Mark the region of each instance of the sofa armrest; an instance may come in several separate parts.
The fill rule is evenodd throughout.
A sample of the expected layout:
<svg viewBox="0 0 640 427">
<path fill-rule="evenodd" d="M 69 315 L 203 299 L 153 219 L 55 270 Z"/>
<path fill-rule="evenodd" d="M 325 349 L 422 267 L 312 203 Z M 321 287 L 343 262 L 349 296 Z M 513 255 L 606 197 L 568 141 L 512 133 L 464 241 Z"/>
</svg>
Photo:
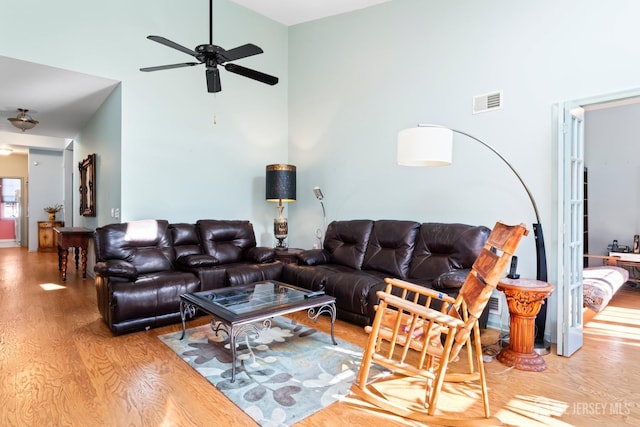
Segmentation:
<svg viewBox="0 0 640 427">
<path fill-rule="evenodd" d="M 275 258 L 275 249 L 268 247 L 252 247 L 247 251 L 246 256 L 246 260 L 258 263 L 263 263 L 272 262 Z"/>
<path fill-rule="evenodd" d="M 448 272 L 442 274 L 438 277 L 432 282 L 432 288 L 437 290 L 446 289 L 457 289 L 461 288 L 468 275 L 471 271 L 470 267 L 465 269 L 458 269 Z"/>
<path fill-rule="evenodd" d="M 210 255 L 202 254 L 194 254 L 190 255 L 186 255 L 179 257 L 176 261 L 176 265 L 189 268 L 208 267 L 213 266 L 219 264 L 219 260 Z"/>
<path fill-rule="evenodd" d="M 94 267 L 95 273 L 99 275 L 104 277 L 113 276 L 121 277 L 133 279 L 137 278 L 138 274 L 137 270 L 133 264 L 123 260 L 109 260 L 96 263 Z"/>
<path fill-rule="evenodd" d="M 331 259 L 329 252 L 323 249 L 309 249 L 311 250 L 306 250 L 296 256 L 299 260 L 301 265 L 309 265 L 309 266 L 325 264 L 329 263 Z"/>
</svg>

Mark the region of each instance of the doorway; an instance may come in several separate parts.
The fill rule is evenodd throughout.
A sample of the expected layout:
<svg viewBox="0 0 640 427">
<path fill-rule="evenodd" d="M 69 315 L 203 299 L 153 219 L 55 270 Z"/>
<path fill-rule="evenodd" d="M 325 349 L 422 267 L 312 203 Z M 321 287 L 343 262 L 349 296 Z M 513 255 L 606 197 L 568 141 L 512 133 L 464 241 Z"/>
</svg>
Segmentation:
<svg viewBox="0 0 640 427">
<path fill-rule="evenodd" d="M 581 289 L 581 285 L 583 261 L 580 257 L 574 256 L 577 248 L 584 248 L 584 234 L 575 231 L 584 230 L 584 215 L 571 215 L 570 207 L 580 201 L 572 198 L 572 192 L 566 189 L 572 186 L 583 189 L 584 183 L 584 176 L 581 169 L 578 173 L 573 173 L 572 168 L 576 162 L 571 161 L 575 153 L 565 149 L 571 146 L 571 138 L 575 135 L 571 130 L 570 121 L 563 119 L 570 115 L 571 110 L 578 108 L 591 109 L 618 106 L 624 103 L 631 103 L 638 102 L 640 98 L 640 89 L 608 94 L 595 97 L 563 102 L 557 105 L 555 110 L 558 126 L 556 139 L 558 150 L 558 212 L 557 219 L 559 264 L 557 271 L 557 347 L 559 355 L 569 356 L 581 346 L 582 340 L 582 296 L 580 291 L 579 299 L 571 290 L 576 288 L 576 281 Z M 566 319 L 574 320 L 568 323 Z"/>
<path fill-rule="evenodd" d="M 22 185 L 22 178 L 10 178 L 0 177 L 0 246 L 5 247 L 20 246 L 22 239 L 22 232 L 21 228 L 22 220 L 22 197 L 21 193 Z"/>
</svg>

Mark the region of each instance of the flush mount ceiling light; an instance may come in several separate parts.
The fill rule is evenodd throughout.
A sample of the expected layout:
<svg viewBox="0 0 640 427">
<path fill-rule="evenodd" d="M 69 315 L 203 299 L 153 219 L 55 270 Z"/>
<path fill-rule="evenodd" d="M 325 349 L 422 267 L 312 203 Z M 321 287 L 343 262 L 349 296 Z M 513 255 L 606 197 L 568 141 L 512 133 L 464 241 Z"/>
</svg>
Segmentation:
<svg viewBox="0 0 640 427">
<path fill-rule="evenodd" d="M 35 120 L 29 115 L 27 114 L 29 110 L 25 109 L 19 108 L 17 117 L 13 118 L 7 118 L 12 124 L 15 127 L 23 131 L 23 132 L 27 130 L 31 129 L 36 126 L 39 122 Z"/>
</svg>

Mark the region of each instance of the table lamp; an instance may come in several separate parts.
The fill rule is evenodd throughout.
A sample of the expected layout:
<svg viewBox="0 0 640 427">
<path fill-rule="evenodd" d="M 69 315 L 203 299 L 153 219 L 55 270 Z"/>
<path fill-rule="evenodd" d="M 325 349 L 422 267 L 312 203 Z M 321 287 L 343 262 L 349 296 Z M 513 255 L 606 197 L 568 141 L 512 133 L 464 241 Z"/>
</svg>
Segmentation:
<svg viewBox="0 0 640 427">
<path fill-rule="evenodd" d="M 278 241 L 276 249 L 285 249 L 286 245 L 284 242 L 288 234 L 288 224 L 287 220 L 283 215 L 283 202 L 292 202 L 296 200 L 296 166 L 285 164 L 272 164 L 266 166 L 266 200 L 272 202 L 278 202 L 278 217 L 274 219 L 274 236 Z"/>
</svg>

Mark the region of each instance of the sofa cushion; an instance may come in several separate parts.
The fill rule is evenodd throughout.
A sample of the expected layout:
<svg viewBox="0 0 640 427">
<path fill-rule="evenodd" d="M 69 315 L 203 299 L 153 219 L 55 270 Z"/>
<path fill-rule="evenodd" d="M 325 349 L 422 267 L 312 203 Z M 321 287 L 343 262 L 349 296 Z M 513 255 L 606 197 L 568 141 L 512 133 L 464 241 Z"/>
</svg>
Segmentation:
<svg viewBox="0 0 640 427">
<path fill-rule="evenodd" d="M 166 271 L 173 271 L 173 266 L 171 260 L 161 251 L 154 248 L 139 248 L 139 250 L 135 251 L 132 257 L 132 263 L 136 268 L 138 274 L 142 274 Z"/>
<path fill-rule="evenodd" d="M 99 274 L 103 276 L 114 276 L 135 279 L 138 275 L 136 268 L 129 262 L 121 260 L 110 260 L 106 261 L 97 262 L 94 267 L 94 271 Z"/>
<path fill-rule="evenodd" d="M 325 287 L 325 292 L 329 295 L 336 297 L 336 307 L 340 315 L 342 311 L 351 312 L 367 318 L 373 319 L 375 311 L 374 306 L 378 300 L 376 295 L 376 291 L 384 289 L 385 285 L 384 280 L 385 274 L 373 271 L 364 271 L 352 272 L 342 272 L 329 275 L 326 280 Z"/>
<path fill-rule="evenodd" d="M 253 247 L 248 250 L 246 254 L 246 260 L 259 263 L 266 263 L 274 261 L 275 257 L 275 249 L 266 247 Z"/>
<path fill-rule="evenodd" d="M 218 264 L 218 260 L 210 255 L 202 254 L 194 254 L 188 255 L 181 256 L 177 258 L 176 263 L 181 267 L 208 267 L 213 266 Z"/>
<path fill-rule="evenodd" d="M 130 262 L 138 274 L 143 274 L 162 271 L 172 271 L 175 255 L 167 220 L 144 220 L 118 224 L 110 224 L 96 229 L 95 236 L 96 258 L 97 262 L 117 259 Z"/>
<path fill-rule="evenodd" d="M 431 287 L 436 290 L 446 290 L 457 289 L 461 288 L 463 284 L 471 269 L 457 269 L 446 273 L 444 273 L 439 276 L 431 282 Z"/>
<path fill-rule="evenodd" d="M 423 223 L 419 231 L 409 271 L 409 279 L 434 280 L 442 274 L 457 269 L 470 268 L 480 252 L 490 233 L 490 229 L 483 226 L 474 226 L 463 224 Z"/>
<path fill-rule="evenodd" d="M 199 290 L 199 281 L 194 275 L 184 272 L 164 272 L 144 275 L 134 282 L 117 282 L 112 284 L 111 320 L 115 323 L 130 319 L 155 316 L 179 311 L 180 295 L 189 292 L 195 292 Z"/>
<path fill-rule="evenodd" d="M 408 273 L 411 259 L 414 249 L 416 237 L 420 224 L 413 221 L 389 220 L 378 220 L 374 224 L 365 255 L 362 269 L 369 270 L 374 270 L 385 273 L 398 278 L 406 278 Z"/>
<path fill-rule="evenodd" d="M 242 285 L 267 280 L 280 280 L 283 264 L 279 261 L 261 264 L 249 263 L 230 266 L 226 269 L 227 273 L 227 282 L 232 286 Z"/>
<path fill-rule="evenodd" d="M 201 254 L 203 253 L 195 224 L 179 223 L 174 224 L 170 224 L 169 228 L 171 233 L 173 244 L 177 258 L 190 255 Z"/>
<path fill-rule="evenodd" d="M 324 247 L 331 255 L 331 259 L 333 263 L 340 264 L 357 270 L 361 269 L 365 253 L 369 240 L 373 226 L 373 220 L 351 220 L 347 221 L 334 221 L 329 224 L 326 234 L 324 243 Z"/>
<path fill-rule="evenodd" d="M 298 260 L 300 264 L 312 266 L 315 265 L 320 265 L 329 263 L 331 259 L 331 254 L 323 249 L 309 249 L 311 250 L 306 250 L 297 255 Z"/>
<path fill-rule="evenodd" d="M 198 220 L 196 224 L 199 232 L 201 245 L 204 253 L 214 257 L 218 260 L 220 264 L 224 264 L 242 261 L 247 250 L 256 246 L 256 242 L 254 232 L 252 225 L 249 221 L 241 220 Z"/>
<path fill-rule="evenodd" d="M 282 276 L 281 280 L 289 284 L 314 291 L 320 290 L 324 290 L 327 277 L 333 274 L 340 273 L 347 273 L 355 271 L 351 268 L 337 264 L 318 265 L 314 266 L 290 264 L 285 264 L 282 271 Z"/>
</svg>

